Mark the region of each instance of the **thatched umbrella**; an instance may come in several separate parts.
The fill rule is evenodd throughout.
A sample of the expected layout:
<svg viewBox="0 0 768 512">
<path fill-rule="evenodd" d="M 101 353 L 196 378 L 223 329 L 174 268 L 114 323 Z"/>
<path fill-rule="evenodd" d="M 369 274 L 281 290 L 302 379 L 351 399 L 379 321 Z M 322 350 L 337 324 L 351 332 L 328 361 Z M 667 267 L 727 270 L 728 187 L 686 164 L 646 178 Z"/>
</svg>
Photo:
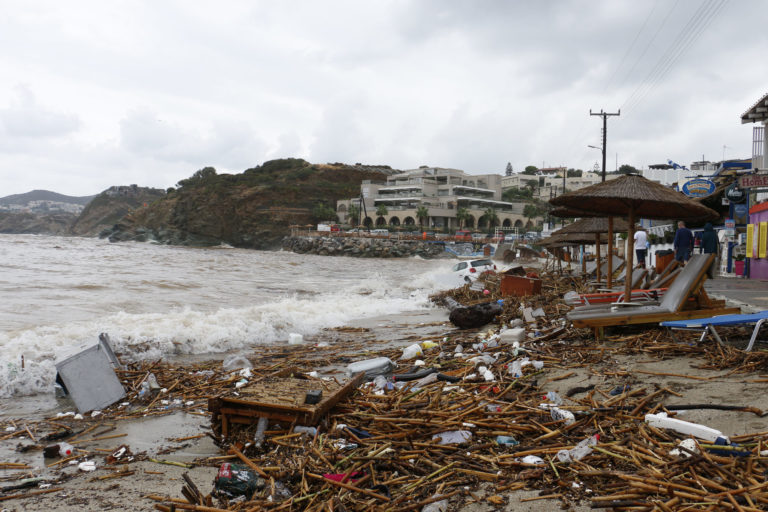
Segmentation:
<svg viewBox="0 0 768 512">
<path fill-rule="evenodd" d="M 583 245 L 589 243 L 594 243 L 596 239 L 600 243 L 607 242 L 607 238 L 599 234 L 593 240 L 592 233 L 561 233 L 562 229 L 558 231 L 554 233 L 549 237 L 539 242 L 539 244 L 548 248 L 566 247 L 570 246 Z M 585 271 L 585 261 L 582 259 L 582 271 Z"/>
<path fill-rule="evenodd" d="M 608 268 L 613 269 L 613 246 L 613 237 L 614 229 L 618 232 L 628 232 L 628 227 L 626 222 L 621 219 L 617 219 L 601 217 L 585 217 L 558 230 L 553 234 L 578 233 L 591 233 L 595 234 L 596 256 L 598 264 L 597 273 L 597 282 L 599 283 L 601 279 L 600 264 L 600 244 L 598 238 L 600 234 L 608 232 L 608 242 L 609 246 L 608 257 Z M 607 274 L 607 285 L 610 289 L 612 285 L 612 271 Z M 562 211 L 564 217 L 570 212 L 564 209 L 556 209 Z"/>
<path fill-rule="evenodd" d="M 637 217 L 656 219 L 676 219 L 687 220 L 691 219 L 712 220 L 718 218 L 719 214 L 682 194 L 638 175 L 630 174 L 567 193 L 550 200 L 551 204 L 581 211 L 583 216 L 592 217 L 617 216 L 622 217 L 627 216 L 629 226 L 627 264 L 628 276 L 633 267 L 634 245 L 634 225 Z M 631 279 L 626 279 L 625 297 L 631 297 Z M 582 210 L 589 207 L 588 211 Z"/>
</svg>

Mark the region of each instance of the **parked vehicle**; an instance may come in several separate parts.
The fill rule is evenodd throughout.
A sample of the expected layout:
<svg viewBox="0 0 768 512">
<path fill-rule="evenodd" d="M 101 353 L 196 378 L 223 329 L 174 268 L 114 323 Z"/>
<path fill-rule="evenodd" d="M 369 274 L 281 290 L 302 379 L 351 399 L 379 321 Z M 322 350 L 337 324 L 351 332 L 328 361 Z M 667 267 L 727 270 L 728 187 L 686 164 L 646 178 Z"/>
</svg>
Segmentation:
<svg viewBox="0 0 768 512">
<path fill-rule="evenodd" d="M 390 235 L 388 229 L 373 229 L 375 230 L 371 230 L 371 234 L 377 236 L 386 236 Z"/>
<path fill-rule="evenodd" d="M 458 241 L 470 241 L 472 236 L 472 233 L 468 230 L 457 230 L 455 233 L 455 239 Z"/>
<path fill-rule="evenodd" d="M 487 235 L 483 233 L 473 233 L 471 236 L 472 240 L 474 241 L 485 240 L 487 237 Z"/>
<path fill-rule="evenodd" d="M 452 270 L 462 277 L 467 282 L 475 280 L 483 273 L 488 272 L 495 272 L 497 268 L 490 259 L 480 259 L 476 260 L 462 261 L 453 266 Z"/>
</svg>

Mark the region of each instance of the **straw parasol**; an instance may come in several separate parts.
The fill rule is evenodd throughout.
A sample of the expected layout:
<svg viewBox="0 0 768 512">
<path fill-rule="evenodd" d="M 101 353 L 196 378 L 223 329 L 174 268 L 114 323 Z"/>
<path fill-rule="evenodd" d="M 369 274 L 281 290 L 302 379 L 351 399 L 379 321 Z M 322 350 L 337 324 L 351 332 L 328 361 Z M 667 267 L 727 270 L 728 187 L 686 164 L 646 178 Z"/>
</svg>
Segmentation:
<svg viewBox="0 0 768 512">
<path fill-rule="evenodd" d="M 588 217 L 600 217 L 607 216 L 628 217 L 629 224 L 627 266 L 628 271 L 633 268 L 634 244 L 634 225 L 637 217 L 654 219 L 711 220 L 718 218 L 719 214 L 697 202 L 693 201 L 682 194 L 638 175 L 627 174 L 613 180 L 603 182 L 564 194 L 550 200 L 551 204 L 582 212 L 581 215 Z M 626 279 L 625 297 L 631 297 L 631 279 Z M 589 211 L 582 210 L 588 204 Z"/>
<path fill-rule="evenodd" d="M 599 264 L 600 258 L 600 244 L 597 237 L 600 234 L 608 232 L 608 242 L 609 246 L 608 257 L 608 267 L 612 268 L 613 250 L 612 252 L 614 230 L 617 232 L 628 232 L 628 227 L 626 222 L 621 219 L 617 219 L 601 217 L 586 217 L 583 215 L 575 215 L 585 217 L 556 231 L 554 234 L 575 233 L 595 233 L 596 257 Z M 571 216 L 570 213 L 576 213 L 559 207 L 559 210 L 565 216 Z M 612 273 L 607 274 L 607 286 L 612 287 Z M 600 267 L 598 263 L 597 274 L 597 282 L 599 283 L 601 279 Z"/>
<path fill-rule="evenodd" d="M 583 245 L 589 243 L 594 243 L 596 240 L 591 233 L 561 233 L 560 230 L 540 242 L 538 244 L 548 248 L 561 248 L 570 246 Z M 607 237 L 598 233 L 595 237 L 599 237 L 598 242 L 603 243 L 608 241 Z M 582 271 L 585 271 L 585 261 L 582 260 Z"/>
</svg>

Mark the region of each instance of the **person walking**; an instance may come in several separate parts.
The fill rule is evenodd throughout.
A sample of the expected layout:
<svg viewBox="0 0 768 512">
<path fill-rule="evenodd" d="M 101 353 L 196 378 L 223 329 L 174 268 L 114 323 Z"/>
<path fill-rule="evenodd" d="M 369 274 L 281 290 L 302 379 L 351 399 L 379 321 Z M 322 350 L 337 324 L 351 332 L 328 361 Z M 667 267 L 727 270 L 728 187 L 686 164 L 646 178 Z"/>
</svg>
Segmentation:
<svg viewBox="0 0 768 512">
<path fill-rule="evenodd" d="M 710 279 L 714 279 L 716 266 L 719 254 L 719 242 L 717 234 L 714 230 L 711 223 L 706 223 L 701 238 L 701 249 L 704 254 L 715 254 L 715 257 L 710 266 L 707 270 L 707 274 Z"/>
<path fill-rule="evenodd" d="M 637 259 L 637 263 L 639 268 L 646 268 L 647 242 L 647 234 L 642 227 L 638 227 L 634 234 L 634 241 Z"/>
<path fill-rule="evenodd" d="M 679 262 L 683 266 L 690 258 L 693 245 L 693 234 L 691 230 L 687 228 L 683 221 L 678 221 L 678 227 L 673 242 L 673 246 L 675 253 L 675 260 Z"/>
</svg>

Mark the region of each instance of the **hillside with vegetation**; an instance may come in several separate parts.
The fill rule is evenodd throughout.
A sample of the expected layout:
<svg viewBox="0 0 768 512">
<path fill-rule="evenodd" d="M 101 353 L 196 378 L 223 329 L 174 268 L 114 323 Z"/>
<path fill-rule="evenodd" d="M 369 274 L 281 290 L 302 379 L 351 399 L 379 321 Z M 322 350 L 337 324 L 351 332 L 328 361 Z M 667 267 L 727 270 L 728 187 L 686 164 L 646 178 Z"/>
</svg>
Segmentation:
<svg viewBox="0 0 768 512">
<path fill-rule="evenodd" d="M 303 226 L 334 218 L 336 201 L 360 195 L 360 185 L 363 180 L 383 181 L 393 170 L 387 166 L 375 166 L 336 164 L 311 164 L 301 159 L 281 159 L 267 162 L 238 174 L 218 174 L 214 168 L 207 167 L 196 172 L 189 178 L 182 180 L 162 198 L 125 216 L 116 226 L 102 233 L 112 241 L 133 240 L 185 245 L 217 245 L 223 243 L 238 247 L 264 249 L 278 248 L 282 238 L 289 234 L 291 225 Z"/>
<path fill-rule="evenodd" d="M 166 190 L 131 185 L 129 186 L 113 186 L 93 198 L 86 206 L 71 226 L 69 234 L 80 236 L 95 236 L 105 229 L 110 228 L 120 221 L 123 217 L 140 208 L 146 207 L 166 195 Z"/>
</svg>

